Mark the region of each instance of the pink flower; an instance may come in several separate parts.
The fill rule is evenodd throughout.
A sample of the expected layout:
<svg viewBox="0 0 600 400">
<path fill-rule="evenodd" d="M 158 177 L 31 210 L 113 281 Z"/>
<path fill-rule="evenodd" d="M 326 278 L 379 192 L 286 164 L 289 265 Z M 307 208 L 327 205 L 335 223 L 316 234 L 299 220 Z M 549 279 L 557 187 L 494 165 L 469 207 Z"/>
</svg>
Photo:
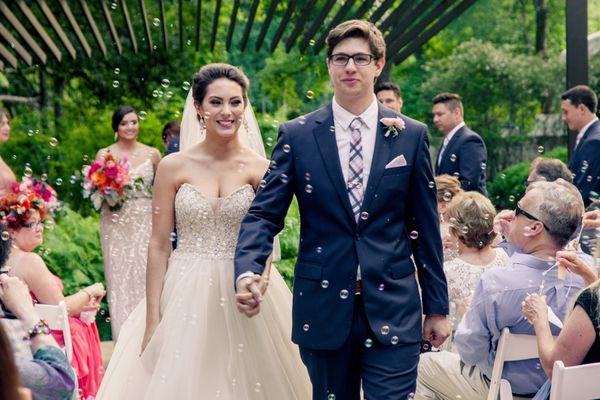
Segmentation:
<svg viewBox="0 0 600 400">
<path fill-rule="evenodd" d="M 405 124 L 404 120 L 399 117 L 393 118 L 383 118 L 379 121 L 388 128 L 385 133 L 385 137 L 389 137 L 391 133 L 395 138 L 398 134 L 398 131 L 405 129 Z"/>
</svg>

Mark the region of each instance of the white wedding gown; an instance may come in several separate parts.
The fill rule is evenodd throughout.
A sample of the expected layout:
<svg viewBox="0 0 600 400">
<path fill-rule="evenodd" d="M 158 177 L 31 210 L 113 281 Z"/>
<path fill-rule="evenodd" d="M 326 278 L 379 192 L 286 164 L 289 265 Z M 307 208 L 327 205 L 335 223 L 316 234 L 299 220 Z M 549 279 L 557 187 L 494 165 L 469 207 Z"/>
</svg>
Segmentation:
<svg viewBox="0 0 600 400">
<path fill-rule="evenodd" d="M 184 184 L 178 190 L 175 200 L 176 223 L 178 235 L 177 248 L 169 259 L 160 304 L 161 320 L 144 353 L 140 357 L 140 349 L 145 327 L 146 301 L 141 301 L 123 326 L 97 398 L 114 400 L 129 399 L 227 399 L 231 400 L 260 399 L 306 400 L 310 398 L 311 388 L 306 369 L 301 361 L 297 347 L 291 341 L 291 293 L 275 267 L 271 271 L 270 284 L 263 301 L 260 314 L 250 319 L 239 313 L 235 306 L 233 261 L 240 224 L 254 197 L 252 185 L 243 186 L 224 198 L 209 198 L 192 185 Z"/>
</svg>

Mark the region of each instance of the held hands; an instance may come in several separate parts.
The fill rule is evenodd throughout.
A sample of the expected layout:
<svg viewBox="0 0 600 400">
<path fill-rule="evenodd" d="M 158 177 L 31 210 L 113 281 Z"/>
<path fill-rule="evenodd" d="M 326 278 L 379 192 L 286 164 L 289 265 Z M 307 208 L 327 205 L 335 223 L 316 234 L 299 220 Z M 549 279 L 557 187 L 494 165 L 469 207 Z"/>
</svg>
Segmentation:
<svg viewBox="0 0 600 400">
<path fill-rule="evenodd" d="M 423 339 L 424 339 L 430 342 L 432 346 L 437 347 L 441 346 L 444 342 L 451 334 L 451 327 L 446 315 L 437 314 L 425 315 L 425 320 L 423 324 Z"/>
<path fill-rule="evenodd" d="M 250 318 L 256 315 L 260 312 L 260 303 L 261 303 L 268 284 L 268 277 L 264 278 L 260 275 L 255 275 L 251 277 L 246 277 L 238 280 L 236 284 L 236 305 L 239 312 L 244 314 Z"/>
<path fill-rule="evenodd" d="M 548 309 L 546 301 L 546 296 L 541 296 L 536 293 L 528 295 L 525 299 L 521 304 L 521 309 L 524 316 L 532 325 L 543 324 L 548 323 Z"/>
</svg>

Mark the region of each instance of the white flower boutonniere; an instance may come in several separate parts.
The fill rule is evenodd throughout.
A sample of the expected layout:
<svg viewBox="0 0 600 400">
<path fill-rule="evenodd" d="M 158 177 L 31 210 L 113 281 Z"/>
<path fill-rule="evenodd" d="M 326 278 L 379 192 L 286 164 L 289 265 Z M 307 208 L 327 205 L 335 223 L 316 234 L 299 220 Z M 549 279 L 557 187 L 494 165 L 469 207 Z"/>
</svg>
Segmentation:
<svg viewBox="0 0 600 400">
<path fill-rule="evenodd" d="M 379 121 L 387 127 L 386 131 L 384 135 L 387 139 L 391 134 L 394 137 L 398 136 L 399 132 L 405 129 L 405 122 L 399 117 L 394 118 L 383 118 Z"/>
</svg>

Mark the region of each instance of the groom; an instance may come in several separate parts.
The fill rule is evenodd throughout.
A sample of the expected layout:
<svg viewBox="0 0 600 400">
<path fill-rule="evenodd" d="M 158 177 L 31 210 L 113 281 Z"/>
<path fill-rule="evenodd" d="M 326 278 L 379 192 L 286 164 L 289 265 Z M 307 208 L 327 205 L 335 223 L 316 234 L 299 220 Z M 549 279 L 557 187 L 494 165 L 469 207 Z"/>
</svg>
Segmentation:
<svg viewBox="0 0 600 400">
<path fill-rule="evenodd" d="M 405 399 L 414 392 L 421 336 L 437 347 L 449 336 L 447 287 L 442 267 L 442 251 L 436 206 L 436 195 L 430 161 L 426 126 L 378 104 L 373 87 L 385 64 L 385 43 L 381 33 L 372 23 L 352 19 L 335 27 L 327 37 L 327 64 L 334 91 L 332 104 L 281 125 L 269 173 L 242 223 L 236 252 L 235 267 L 238 308 L 251 316 L 260 310 L 259 280 L 271 251 L 274 236 L 283 229 L 285 217 L 294 194 L 300 207 L 301 227 L 298 260 L 295 268 L 292 340 L 298 344 L 313 385 L 313 399 L 359 400 L 361 380 L 366 399 Z M 414 270 L 419 274 L 425 318 L 423 326 L 421 304 Z M 384 126 L 381 118 L 397 118 L 394 128 Z"/>
</svg>

